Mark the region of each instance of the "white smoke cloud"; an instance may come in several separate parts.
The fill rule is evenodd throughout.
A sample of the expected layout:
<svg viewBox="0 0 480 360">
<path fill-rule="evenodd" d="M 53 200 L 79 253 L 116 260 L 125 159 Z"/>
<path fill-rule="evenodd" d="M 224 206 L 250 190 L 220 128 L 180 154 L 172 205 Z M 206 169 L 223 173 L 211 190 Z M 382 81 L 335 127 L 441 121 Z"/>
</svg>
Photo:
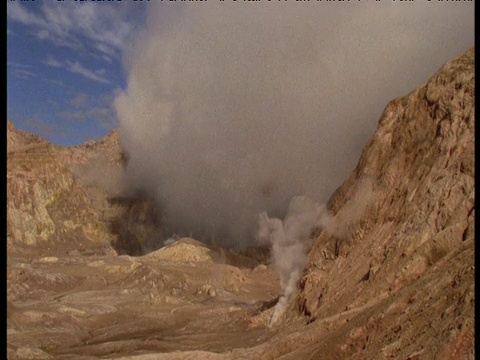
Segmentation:
<svg viewBox="0 0 480 360">
<path fill-rule="evenodd" d="M 325 205 L 319 205 L 309 198 L 304 196 L 298 196 L 293 198 L 289 205 L 287 214 L 283 222 L 277 218 L 269 218 L 266 212 L 260 214 L 258 220 L 259 225 L 258 238 L 258 242 L 271 245 L 274 265 L 280 276 L 280 283 L 283 293 L 276 305 L 271 319 L 270 326 L 274 325 L 278 319 L 284 312 L 291 296 L 296 290 L 304 268 L 306 264 L 308 253 L 313 243 L 314 236 L 312 236 L 316 229 L 321 228 L 332 221 L 332 217 L 328 212 Z"/>
<path fill-rule="evenodd" d="M 283 221 L 274 217 L 270 218 L 266 211 L 258 215 L 258 226 L 257 241 L 261 244 L 267 244 L 271 246 L 273 263 L 279 274 L 282 293 L 275 307 L 269 326 L 273 326 L 285 311 L 294 293 L 298 288 L 299 282 L 307 262 L 308 254 L 317 236 L 324 230 L 339 241 L 347 241 L 351 240 L 362 216 L 382 198 L 374 191 L 372 182 L 370 178 L 360 178 L 354 186 L 353 193 L 341 209 L 334 215 L 328 211 L 326 204 L 321 205 L 306 196 L 296 196 L 290 202 L 287 213 Z"/>
<path fill-rule="evenodd" d="M 323 204 L 354 167 L 364 144 L 373 131 L 383 108 L 391 98 L 403 95 L 426 80 L 444 63 L 473 45 L 474 33 L 473 3 L 400 2 L 266 2 L 214 1 L 206 3 L 180 3 L 160 2 L 150 7 L 147 25 L 125 57 L 129 86 L 116 97 L 115 106 L 119 120 L 121 143 L 130 157 L 126 175 L 131 188 L 144 188 L 162 204 L 165 235 L 187 233 L 197 238 L 232 246 L 253 243 L 257 214 L 265 210 L 274 217 L 283 218 L 290 199 L 298 195 L 306 195 Z"/>
</svg>

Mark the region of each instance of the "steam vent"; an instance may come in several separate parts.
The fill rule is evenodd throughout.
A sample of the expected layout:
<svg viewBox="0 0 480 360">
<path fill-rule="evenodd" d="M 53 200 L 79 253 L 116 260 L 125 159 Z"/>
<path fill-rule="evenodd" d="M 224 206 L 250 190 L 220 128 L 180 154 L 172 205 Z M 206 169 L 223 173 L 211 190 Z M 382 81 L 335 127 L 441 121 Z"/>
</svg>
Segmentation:
<svg viewBox="0 0 480 360">
<path fill-rule="evenodd" d="M 474 48 L 443 66 L 424 85 L 388 103 L 379 120 L 377 130 L 366 145 L 356 168 L 332 197 L 325 208 L 309 205 L 318 216 L 311 229 L 302 228 L 299 233 L 306 233 L 299 273 L 285 279 L 275 261 L 276 249 L 271 241 L 236 252 L 187 237 L 170 239 L 160 248 L 157 239 L 162 237 L 161 210 L 147 194 L 126 192 L 123 170 L 129 158 L 122 151 L 117 130 L 100 140 L 73 147 L 56 146 L 7 122 L 7 359 L 16 359 L 327 359 L 474 359 L 474 307 L 475 299 L 474 224 L 475 220 L 474 163 L 475 90 Z M 277 225 L 290 234 L 286 219 L 277 221 L 263 216 L 271 235 Z"/>
</svg>

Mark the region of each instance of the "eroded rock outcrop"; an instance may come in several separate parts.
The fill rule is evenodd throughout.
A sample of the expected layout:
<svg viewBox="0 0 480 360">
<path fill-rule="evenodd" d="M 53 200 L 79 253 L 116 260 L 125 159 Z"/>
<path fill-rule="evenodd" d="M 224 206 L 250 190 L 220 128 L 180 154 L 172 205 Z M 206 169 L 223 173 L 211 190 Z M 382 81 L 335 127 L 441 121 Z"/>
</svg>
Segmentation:
<svg viewBox="0 0 480 360">
<path fill-rule="evenodd" d="M 11 122 L 7 120 L 7 239 L 9 253 L 27 251 L 39 251 L 43 248 L 50 252 L 113 252 L 112 245 L 120 254 L 127 253 L 139 255 L 153 246 L 150 242 L 155 240 L 155 233 L 159 231 L 159 227 L 152 202 L 143 197 L 129 196 L 127 202 L 118 199 L 124 199 L 123 166 L 125 162 L 118 140 L 118 132 L 114 131 L 101 140 L 88 142 L 81 146 L 66 147 L 53 145 L 37 136 L 15 128 Z"/>
</svg>

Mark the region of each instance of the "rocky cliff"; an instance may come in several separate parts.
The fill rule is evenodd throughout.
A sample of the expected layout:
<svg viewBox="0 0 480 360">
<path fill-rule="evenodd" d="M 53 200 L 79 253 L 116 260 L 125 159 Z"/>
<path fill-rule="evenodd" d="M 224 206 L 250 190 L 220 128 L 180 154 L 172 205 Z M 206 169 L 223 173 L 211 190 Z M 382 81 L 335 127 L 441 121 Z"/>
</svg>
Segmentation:
<svg viewBox="0 0 480 360">
<path fill-rule="evenodd" d="M 9 252 L 37 252 L 39 247 L 54 252 L 91 252 L 110 253 L 115 250 L 120 253 L 140 254 L 150 246 L 158 230 L 153 203 L 137 195 L 125 196 L 123 184 L 123 165 L 125 161 L 120 148 L 117 130 L 111 133 L 101 140 L 88 142 L 82 146 L 66 147 L 53 145 L 35 135 L 16 129 L 11 121 L 7 121 L 7 239 Z"/>
<path fill-rule="evenodd" d="M 473 359 L 474 309 L 474 220 L 475 216 L 474 163 L 474 99 L 475 95 L 474 48 L 446 64 L 424 85 L 405 96 L 392 100 L 383 112 L 374 136 L 366 145 L 357 167 L 331 200 L 330 206 L 339 228 L 335 235 L 325 231 L 320 235 L 309 255 L 309 261 L 301 282 L 301 290 L 296 299 L 295 305 L 322 339 L 299 353 L 300 358 L 332 358 Z"/>
</svg>

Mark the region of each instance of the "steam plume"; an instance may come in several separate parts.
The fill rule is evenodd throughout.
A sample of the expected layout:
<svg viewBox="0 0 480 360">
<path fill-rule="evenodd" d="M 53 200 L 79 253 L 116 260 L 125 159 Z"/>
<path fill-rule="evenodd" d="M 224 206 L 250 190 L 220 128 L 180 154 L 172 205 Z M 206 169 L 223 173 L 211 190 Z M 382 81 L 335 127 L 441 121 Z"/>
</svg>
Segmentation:
<svg viewBox="0 0 480 360">
<path fill-rule="evenodd" d="M 322 231 L 326 231 L 340 241 L 349 240 L 357 228 L 362 217 L 370 208 L 374 208 L 380 197 L 374 190 L 372 181 L 368 178 L 362 178 L 356 183 L 352 196 L 334 217 L 328 210 L 325 204 L 320 205 L 306 196 L 298 196 L 293 198 L 289 205 L 287 213 L 283 221 L 274 217 L 270 218 L 266 212 L 259 213 L 257 239 L 259 243 L 271 245 L 274 265 L 279 274 L 282 293 L 275 307 L 269 326 L 273 326 L 285 311 L 292 296 L 297 289 L 304 269 L 307 262 L 307 257 L 316 236 Z"/>
<path fill-rule="evenodd" d="M 241 246 L 253 242 L 257 214 L 265 210 L 274 217 L 283 218 L 290 199 L 302 193 L 323 204 L 353 168 L 385 105 L 390 99 L 406 93 L 430 76 L 432 71 L 473 44 L 473 3 L 458 3 L 417 2 L 402 4 L 391 2 L 267 2 L 214 1 L 202 3 L 181 3 L 159 2 L 149 8 L 149 18 L 144 31 L 124 58 L 129 86 L 116 97 L 115 106 L 119 118 L 121 143 L 129 157 L 127 176 L 130 189 L 142 188 L 152 195 L 162 207 L 164 235 L 188 233 L 194 237 L 228 246 Z"/>
<path fill-rule="evenodd" d="M 287 214 L 283 222 L 277 218 L 269 218 L 266 212 L 259 214 L 259 226 L 258 239 L 260 243 L 266 243 L 271 244 L 274 264 L 280 276 L 280 283 L 283 293 L 275 307 L 274 313 L 271 319 L 270 326 L 274 324 L 283 313 L 291 296 L 297 288 L 301 276 L 307 260 L 307 255 L 312 245 L 314 238 L 312 234 L 318 228 L 324 227 L 331 219 L 325 205 L 319 205 L 310 199 L 304 196 L 299 196 L 292 199 L 289 205 Z"/>
</svg>

